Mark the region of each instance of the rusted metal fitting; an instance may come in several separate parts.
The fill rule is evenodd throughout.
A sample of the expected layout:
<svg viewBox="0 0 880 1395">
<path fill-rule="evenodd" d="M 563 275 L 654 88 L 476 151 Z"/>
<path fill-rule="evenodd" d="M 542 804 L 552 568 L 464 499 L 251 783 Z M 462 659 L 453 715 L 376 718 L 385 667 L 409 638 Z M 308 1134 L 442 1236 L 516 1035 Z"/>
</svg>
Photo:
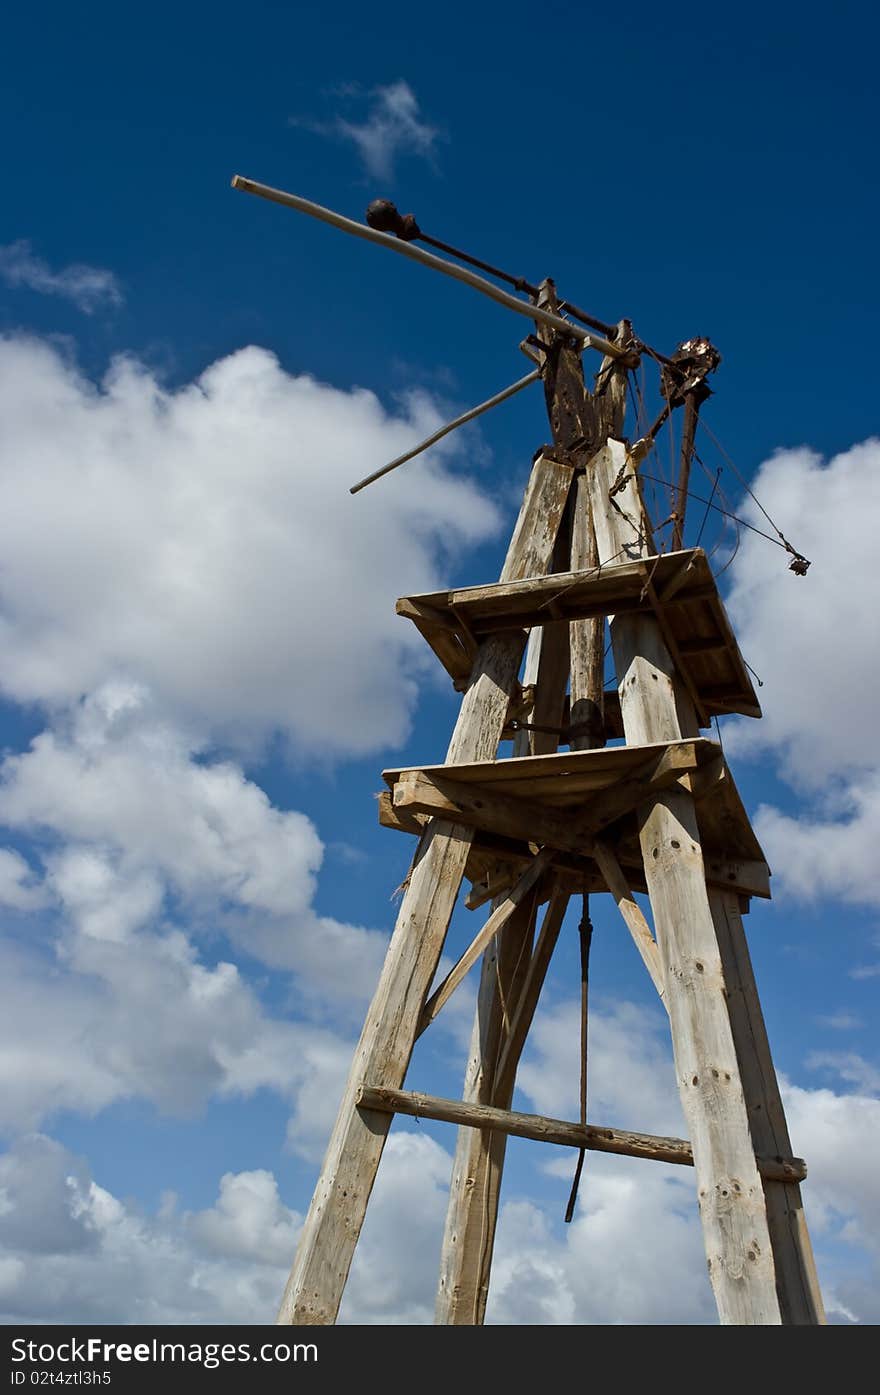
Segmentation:
<svg viewBox="0 0 880 1395">
<path fill-rule="evenodd" d="M 661 390 L 672 408 L 683 404 L 686 395 L 692 394 L 700 403 L 711 395 L 711 390 L 705 382 L 706 377 L 717 369 L 721 362 L 721 354 L 706 337 L 695 337 L 680 344 L 669 362 L 661 368 Z"/>
<path fill-rule="evenodd" d="M 401 215 L 393 201 L 379 198 L 372 201 L 366 211 L 366 223 L 375 230 L 395 235 L 402 241 L 412 241 L 421 237 L 421 231 L 413 214 Z"/>
</svg>

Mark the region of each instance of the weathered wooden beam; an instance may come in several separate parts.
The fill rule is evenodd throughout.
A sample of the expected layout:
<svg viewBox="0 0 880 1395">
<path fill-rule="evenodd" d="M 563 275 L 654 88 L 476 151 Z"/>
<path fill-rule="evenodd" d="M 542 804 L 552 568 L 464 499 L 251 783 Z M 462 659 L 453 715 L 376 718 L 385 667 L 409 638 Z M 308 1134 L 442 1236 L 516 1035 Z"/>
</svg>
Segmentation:
<svg viewBox="0 0 880 1395">
<path fill-rule="evenodd" d="M 506 1134 L 462 1128 L 458 1129 L 441 1253 L 435 1319 L 441 1325 L 474 1325 L 483 1322 L 493 1253 L 498 1203 L 507 1142 Z M 495 1065 L 509 1026 L 510 1004 L 518 1000 L 530 958 L 537 890 L 517 910 L 484 954 L 463 1090 L 465 1099 L 476 1105 L 489 1104 L 508 1108 L 512 1098 L 498 1094 Z"/>
<path fill-rule="evenodd" d="M 704 860 L 708 885 L 746 897 L 757 896 L 767 899 L 770 895 L 769 869 L 764 861 L 715 856 L 711 850 L 706 850 Z M 476 830 L 473 851 L 507 861 L 514 869 L 510 878 L 511 884 L 533 854 L 527 842 L 504 837 L 482 830 Z M 376 796 L 380 825 L 419 836 L 431 816 L 403 808 L 393 808 L 391 791 L 387 790 Z M 637 890 L 646 891 L 641 853 L 637 843 L 628 839 L 617 845 L 616 854 L 630 883 Z M 584 877 L 593 877 L 592 845 L 588 857 L 583 854 L 588 845 L 584 844 L 580 853 L 560 850 L 559 872 L 568 871 L 578 884 L 569 886 L 569 891 L 579 890 Z M 484 903 L 505 886 L 500 883 L 479 893 L 468 907 L 472 909 Z M 606 890 L 601 880 L 589 890 L 598 891 Z M 690 782 L 702 772 L 694 772 L 685 778 Z"/>
<path fill-rule="evenodd" d="M 449 1100 L 417 1092 L 365 1086 L 360 1089 L 359 1106 L 372 1111 L 384 1111 L 501 1132 L 536 1141 L 687 1166 L 695 1165 L 691 1143 L 682 1139 L 644 1134 L 596 1125 L 581 1125 L 544 1116 Z M 797 1182 L 806 1179 L 807 1169 L 802 1159 L 791 1157 L 759 1159 L 761 1175 L 773 1181 Z"/>
<path fill-rule="evenodd" d="M 540 801 L 540 792 L 545 782 L 553 793 L 559 781 L 552 776 L 535 785 L 534 797 L 504 795 L 497 786 L 474 783 L 463 784 L 428 770 L 408 770 L 395 783 L 392 796 L 395 809 L 453 819 L 495 834 L 589 855 L 594 834 L 632 811 L 649 794 L 675 784 L 683 774 L 696 769 L 698 761 L 693 744 L 682 743 L 653 756 L 629 776 L 603 790 L 583 796 L 583 803 L 562 811 Z"/>
<path fill-rule="evenodd" d="M 579 852 L 589 852 L 589 841 L 563 812 L 530 801 L 501 794 L 490 786 L 457 784 L 423 771 L 407 771 L 394 786 L 393 801 L 395 809 L 453 818 L 461 823 L 511 838 Z"/>
<path fill-rule="evenodd" d="M 543 850 L 537 854 L 512 888 L 491 913 L 480 930 L 435 991 L 426 1002 L 418 1026 L 417 1036 L 422 1034 L 434 1019 L 495 936 L 510 918 L 515 910 L 533 889 L 539 878 L 552 862 L 553 850 Z"/>
<path fill-rule="evenodd" d="M 646 920 L 634 897 L 633 892 L 613 851 L 607 844 L 597 839 L 593 845 L 593 855 L 613 896 L 658 993 L 668 1012 L 663 967 L 659 949 Z"/>
<path fill-rule="evenodd" d="M 734 1038 L 741 1071 L 753 1146 L 757 1155 L 772 1153 L 790 1155 L 791 1143 L 737 898 L 731 893 L 711 891 L 710 901 L 720 948 Z M 773 1179 L 759 1167 L 762 1175 L 776 1270 L 777 1290 L 784 1325 L 821 1325 L 826 1321 L 798 1178 Z"/>
<path fill-rule="evenodd" d="M 460 1128 L 457 1139 L 452 1183 L 444 1232 L 436 1307 L 436 1322 L 449 1325 L 480 1325 L 485 1316 L 507 1136 Z M 483 966 L 464 1093 L 465 1100 L 508 1108 L 511 1102 L 518 1056 L 508 1055 L 509 1066 L 503 1079 L 496 1066 L 503 1045 L 511 1046 L 509 1014 L 503 996 L 511 990 L 503 975 L 495 969 L 487 956 Z M 560 727 L 569 667 L 568 634 L 563 626 L 543 625 L 543 614 L 530 636 L 523 682 L 533 695 L 530 719 L 537 726 Z M 559 340 L 557 352 L 551 352 L 547 327 L 538 323 L 538 333 L 547 345 L 544 368 L 553 385 L 548 391 L 548 402 L 554 398 L 560 366 L 575 375 L 582 373 L 579 356 Z M 556 751 L 559 738 L 552 732 L 522 729 L 515 735 L 514 750 L 517 756 Z M 568 519 L 572 505 L 567 501 L 550 561 L 543 571 L 556 571 L 569 565 Z M 496 941 L 499 963 L 516 955 L 519 942 L 515 922 L 509 932 L 512 942 Z M 551 283 L 543 283 L 537 299 L 542 310 L 556 310 Z"/>
<path fill-rule="evenodd" d="M 368 1114 L 356 1107 L 356 1094 L 364 1079 L 395 1089 L 403 1084 L 426 994 L 435 974 L 473 839 L 473 830 L 433 819 L 421 837 L 379 982 L 362 1033 L 284 1294 L 278 1322 L 301 1325 L 334 1323 L 389 1127 L 388 1114 Z M 481 645 L 447 753 L 448 763 L 494 758 L 518 675 L 525 635 L 514 634 L 490 638 Z M 542 456 L 534 463 L 501 575 L 507 581 L 544 571 L 549 563 L 571 482 L 571 470 Z"/>
<path fill-rule="evenodd" d="M 694 800 L 688 791 L 665 791 L 646 801 L 640 813 L 640 841 L 662 962 L 680 1096 L 692 1137 L 703 1234 L 711 1280 L 722 1324 L 776 1325 L 781 1322 L 773 1254 L 763 1190 L 755 1162 L 738 1060 L 729 1018 L 719 948 L 710 905 Z M 611 631 L 626 739 L 631 745 L 698 735 L 698 724 L 692 701 L 676 670 L 655 615 L 620 616 L 611 621 Z M 651 543 L 639 482 L 624 444 L 610 440 L 594 461 L 591 498 L 601 561 L 623 554 L 633 559 L 646 555 Z"/>
<path fill-rule="evenodd" d="M 496 1083 L 499 1093 L 512 1095 L 517 1067 L 536 1008 L 552 955 L 560 933 L 569 899 L 569 893 L 557 885 L 552 894 L 544 918 L 540 934 L 529 963 L 524 983 L 496 1068 Z"/>
</svg>

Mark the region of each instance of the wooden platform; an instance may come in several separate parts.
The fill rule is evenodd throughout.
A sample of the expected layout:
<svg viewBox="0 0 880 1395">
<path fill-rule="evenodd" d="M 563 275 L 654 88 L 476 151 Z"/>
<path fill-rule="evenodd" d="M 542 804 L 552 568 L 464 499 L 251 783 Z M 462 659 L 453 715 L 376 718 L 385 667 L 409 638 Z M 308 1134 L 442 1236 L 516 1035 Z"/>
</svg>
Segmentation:
<svg viewBox="0 0 880 1395">
<path fill-rule="evenodd" d="M 748 896 L 770 897 L 768 867 L 718 743 L 697 739 L 636 747 L 625 746 L 486 762 L 387 770 L 382 773 L 389 792 L 380 802 L 381 823 L 418 834 L 426 818 L 439 817 L 480 830 L 468 875 L 482 876 L 494 858 L 514 862 L 532 857 L 531 847 L 542 844 L 560 850 L 562 867 L 591 878 L 594 890 L 605 886 L 589 852 L 593 838 L 598 835 L 612 844 L 638 890 L 643 884 L 635 809 L 651 796 L 681 780 L 687 780 L 694 797 L 709 881 Z"/>
<path fill-rule="evenodd" d="M 480 638 L 490 633 L 628 612 L 647 611 L 657 616 L 665 642 L 697 706 L 702 725 L 708 727 L 710 716 L 731 713 L 761 717 L 760 706 L 703 549 L 691 549 L 579 572 L 558 573 L 528 580 L 405 597 L 397 601 L 397 612 L 413 621 L 459 688 L 468 682 Z"/>
</svg>

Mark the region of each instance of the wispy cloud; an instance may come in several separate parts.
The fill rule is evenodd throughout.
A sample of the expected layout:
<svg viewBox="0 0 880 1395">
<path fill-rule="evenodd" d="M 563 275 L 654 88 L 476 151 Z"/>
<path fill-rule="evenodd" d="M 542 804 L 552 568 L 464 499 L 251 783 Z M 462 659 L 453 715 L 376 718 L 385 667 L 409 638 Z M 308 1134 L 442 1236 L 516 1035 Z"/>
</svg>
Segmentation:
<svg viewBox="0 0 880 1395">
<path fill-rule="evenodd" d="M 308 118 L 292 117 L 290 124 L 307 128 L 317 133 L 349 141 L 355 145 L 366 169 L 372 176 L 389 181 L 393 178 L 396 161 L 400 155 L 412 155 L 431 160 L 441 131 L 423 119 L 417 98 L 409 84 L 402 79 L 385 86 L 379 86 L 366 92 L 352 85 L 336 88 L 333 95 L 347 103 L 367 104 L 362 119 L 356 120 L 337 114 L 332 121 L 319 121 Z"/>
<path fill-rule="evenodd" d="M 29 240 L 21 240 L 0 247 L 0 276 L 10 287 L 25 287 L 38 293 L 59 296 L 70 301 L 86 314 L 91 314 L 98 310 L 118 307 L 123 301 L 123 295 L 117 278 L 110 270 L 77 263 L 55 270 L 43 259 L 34 254 Z"/>
<path fill-rule="evenodd" d="M 812 1052 L 807 1058 L 806 1064 L 808 1069 L 836 1074 L 842 1080 L 867 1096 L 875 1096 L 880 1094 L 880 1070 L 873 1064 L 857 1053 L 849 1052 Z"/>
<path fill-rule="evenodd" d="M 815 1019 L 819 1025 L 834 1031 L 860 1030 L 864 1025 L 862 1019 L 855 1014 L 845 1011 L 841 1011 L 827 1015 L 820 1015 Z"/>
</svg>

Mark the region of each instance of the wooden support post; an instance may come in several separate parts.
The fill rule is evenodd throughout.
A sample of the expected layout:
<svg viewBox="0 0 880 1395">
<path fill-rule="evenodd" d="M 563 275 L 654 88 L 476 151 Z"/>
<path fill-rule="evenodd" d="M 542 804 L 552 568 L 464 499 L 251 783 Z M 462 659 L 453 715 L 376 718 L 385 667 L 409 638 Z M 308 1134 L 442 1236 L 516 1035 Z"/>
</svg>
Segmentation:
<svg viewBox="0 0 880 1395">
<path fill-rule="evenodd" d="M 590 429 L 584 441 L 586 470 L 579 474 L 570 505 L 573 515 L 571 538 L 571 571 L 583 570 L 597 566 L 599 560 L 590 494 L 589 462 L 607 438 L 623 435 L 626 401 L 626 367 L 609 358 L 605 358 L 597 376 L 595 393 L 591 399 Z M 605 745 L 603 702 L 605 655 L 605 618 L 599 617 L 573 622 L 570 627 L 571 661 L 570 723 L 573 727 L 586 723 L 586 730 L 572 737 L 571 749 L 593 749 Z M 631 338 L 631 327 L 627 321 L 620 321 L 614 341 L 624 346 Z"/>
<path fill-rule="evenodd" d="M 279 1323 L 326 1326 L 335 1320 L 390 1123 L 389 1115 L 358 1110 L 355 1097 L 363 1081 L 399 1089 L 406 1074 L 425 997 L 435 975 L 474 831 L 433 819 L 421 838 L 374 999 L 368 1013 L 280 1309 Z M 481 644 L 447 755 L 449 763 L 494 758 L 518 675 L 523 645 L 522 634 L 492 636 Z M 500 579 L 515 580 L 544 573 L 551 558 L 571 482 L 570 468 L 541 456 L 534 464 Z"/>
<path fill-rule="evenodd" d="M 470 1186 L 453 1190 L 447 1221 L 436 1321 L 466 1324 L 483 1321 L 492 1244 L 484 1236 L 494 1232 L 498 1200 L 495 1172 L 503 1164 L 503 1151 L 477 1131 L 465 1130 L 459 1141 L 455 1175 L 466 1175 Z M 540 323 L 537 332 L 546 344 L 545 394 L 553 441 L 574 464 L 588 460 L 605 436 L 622 429 L 626 389 L 626 371 L 615 368 L 616 356 L 602 360 L 595 399 L 586 391 L 580 354 L 563 338 L 553 339 Z M 526 681 L 537 681 L 533 720 L 542 725 L 557 725 L 548 714 L 562 711 L 568 667 L 571 673 L 571 723 L 589 722 L 587 732 L 571 740 L 575 749 L 605 744 L 602 705 L 604 658 L 604 619 L 596 618 L 569 625 L 571 651 L 570 666 L 555 627 L 544 628 L 529 661 L 531 668 Z M 580 479 L 568 502 L 571 538 L 568 565 L 572 570 L 596 564 L 589 493 Z M 515 754 L 535 754 L 555 750 L 558 743 L 549 733 L 523 733 Z M 522 1041 L 509 1042 L 505 1063 L 511 1092 Z M 557 304 L 554 285 L 549 279 L 541 285 L 539 306 L 554 311 Z M 482 1217 L 481 1241 L 477 1246 L 454 1238 L 472 1235 L 471 1215 Z M 491 1006 L 482 996 L 494 993 L 491 979 L 484 978 L 478 1015 L 491 1016 Z M 627 341 L 631 328 L 622 321 L 616 342 Z M 567 562 L 556 553 L 554 568 L 564 570 Z M 454 1301 L 454 1293 L 478 1297 Z M 540 669 L 535 673 L 537 654 L 541 656 Z"/>
<path fill-rule="evenodd" d="M 485 1311 L 506 1140 L 469 1129 L 462 1129 L 458 1138 L 452 1186 L 444 1236 L 435 1320 L 438 1324 L 481 1325 Z M 472 1054 L 465 1083 L 464 1099 L 485 1103 L 508 1104 L 512 1096 L 516 1062 L 511 1062 L 509 1089 L 495 1094 L 494 1073 L 501 1042 L 481 1024 L 499 1021 L 498 982 L 490 965 L 484 966 L 472 1039 Z M 531 717 L 538 725 L 560 725 L 568 673 L 568 638 L 553 632 L 561 627 L 544 628 L 530 636 L 526 681 L 536 685 Z M 515 754 L 537 754 L 555 750 L 559 742 L 548 733 L 519 732 Z M 566 569 L 567 529 L 560 520 L 552 549 L 540 571 Z M 565 349 L 566 359 L 574 361 L 582 388 L 570 398 L 575 405 L 584 401 L 582 372 L 578 352 Z M 543 283 L 538 304 L 546 310 L 556 306 L 552 283 Z M 538 333 L 548 342 L 550 335 L 545 325 L 538 324 Z M 559 395 L 555 388 L 548 389 L 548 404 Z M 554 425 L 554 443 L 560 440 Z M 503 937 L 498 952 L 505 950 Z"/>
<path fill-rule="evenodd" d="M 484 1321 L 495 1235 L 500 1187 L 506 1149 L 506 1135 L 462 1126 L 458 1133 L 442 1249 L 434 1322 L 443 1325 L 480 1325 Z M 493 1104 L 508 1107 L 513 1091 L 500 1095 L 496 1082 L 496 1067 L 531 957 L 531 943 L 537 895 L 521 907 L 484 956 L 470 1051 L 464 1084 L 464 1098 L 473 1105 Z M 474 1192 L 481 1204 L 473 1205 Z"/>
<path fill-rule="evenodd" d="M 756 1166 L 738 1060 L 727 1006 L 724 976 L 711 908 L 693 799 L 687 791 L 665 791 L 647 801 L 640 812 L 640 842 L 662 962 L 679 1090 L 693 1145 L 701 1218 L 710 1276 L 722 1324 L 780 1324 L 773 1254 L 762 1185 Z M 654 616 L 618 616 L 610 623 L 626 740 L 632 744 L 697 735 L 696 716 L 689 696 L 678 677 Z M 620 555 L 637 556 L 647 553 L 648 526 L 632 464 L 622 443 L 610 440 L 593 462 L 591 496 L 601 562 Z"/>
<path fill-rule="evenodd" d="M 737 895 L 711 889 L 709 897 L 718 939 L 727 990 L 730 1017 L 740 1068 L 755 1155 L 787 1157 L 791 1152 L 791 1143 L 755 980 Z M 777 1292 L 784 1325 L 819 1325 L 826 1321 L 798 1180 L 772 1179 L 762 1170 L 764 1190 L 776 1271 Z"/>
</svg>

